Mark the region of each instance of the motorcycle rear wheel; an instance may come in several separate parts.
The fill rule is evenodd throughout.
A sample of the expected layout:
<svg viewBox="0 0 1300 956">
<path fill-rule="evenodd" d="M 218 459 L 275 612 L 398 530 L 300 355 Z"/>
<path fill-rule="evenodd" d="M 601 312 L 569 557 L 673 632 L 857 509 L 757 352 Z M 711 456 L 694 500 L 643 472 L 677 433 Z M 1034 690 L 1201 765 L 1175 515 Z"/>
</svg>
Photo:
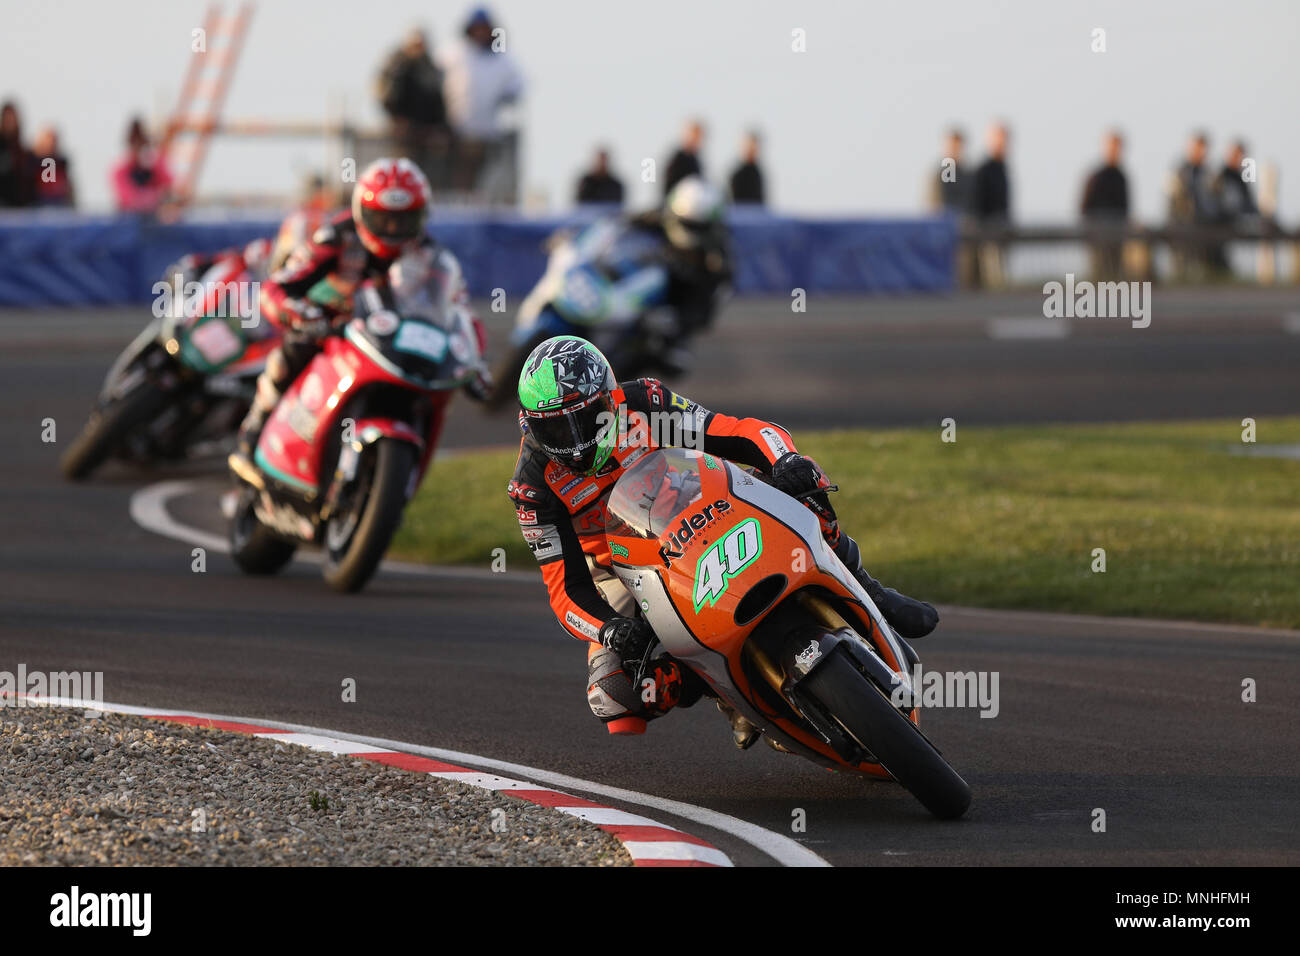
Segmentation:
<svg viewBox="0 0 1300 956">
<path fill-rule="evenodd" d="M 809 698 L 825 716 L 835 721 L 862 746 L 871 752 L 899 783 L 916 797 L 933 815 L 942 819 L 956 819 L 965 812 L 971 801 L 971 789 L 922 733 L 893 704 L 874 682 L 858 670 L 842 650 L 831 655 L 798 685 L 797 692 L 801 698 Z"/>
</svg>

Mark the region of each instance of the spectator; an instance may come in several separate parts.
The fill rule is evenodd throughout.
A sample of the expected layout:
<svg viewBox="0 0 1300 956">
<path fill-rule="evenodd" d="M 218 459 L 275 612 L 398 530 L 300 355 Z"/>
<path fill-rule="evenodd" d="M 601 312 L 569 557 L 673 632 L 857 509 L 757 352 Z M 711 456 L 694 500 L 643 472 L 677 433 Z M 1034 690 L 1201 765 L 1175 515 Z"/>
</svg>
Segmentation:
<svg viewBox="0 0 1300 956">
<path fill-rule="evenodd" d="M 20 114 L 14 101 L 6 101 L 0 109 L 0 207 L 24 207 L 34 204 L 38 168 L 35 156 L 22 144 Z"/>
<path fill-rule="evenodd" d="M 765 201 L 764 177 L 758 163 L 758 157 L 760 145 L 759 134 L 755 131 L 750 131 L 746 135 L 742 145 L 741 160 L 732 173 L 730 180 L 730 187 L 733 204 L 752 204 L 763 205 Z"/>
<path fill-rule="evenodd" d="M 965 134 L 960 128 L 954 127 L 948 131 L 939 168 L 931 180 L 930 210 L 963 217 L 969 212 L 972 189 L 972 184 L 969 171 L 964 162 Z"/>
<path fill-rule="evenodd" d="M 1169 220 L 1171 225 L 1185 227 L 1208 226 L 1217 220 L 1216 204 L 1210 174 L 1206 167 L 1208 151 L 1208 136 L 1202 132 L 1196 132 L 1189 140 L 1185 159 L 1175 171 L 1171 179 L 1169 194 Z M 1227 264 L 1222 257 L 1222 250 L 1212 241 L 1193 236 L 1182 238 L 1171 243 L 1173 253 L 1175 273 L 1184 279 L 1200 279 L 1212 265 L 1217 271 Z"/>
<path fill-rule="evenodd" d="M 1169 219 L 1173 222 L 1187 224 L 1206 224 L 1216 219 L 1214 199 L 1210 179 L 1205 163 L 1208 152 L 1208 138 L 1205 133 L 1197 132 L 1189 140 L 1186 158 L 1175 172 L 1170 195 Z"/>
<path fill-rule="evenodd" d="M 974 216 L 981 224 L 1007 224 L 1010 220 L 1010 189 L 1006 161 L 1006 152 L 1009 135 L 1006 126 L 997 122 L 988 129 L 988 156 L 975 172 L 972 188 L 971 209 Z"/>
<path fill-rule="evenodd" d="M 1225 158 L 1225 164 L 1211 185 L 1219 221 L 1235 225 L 1239 225 L 1244 220 L 1258 215 L 1258 209 L 1251 188 L 1244 175 L 1243 164 L 1246 158 L 1246 145 L 1240 139 L 1232 143 Z"/>
<path fill-rule="evenodd" d="M 112 182 L 118 209 L 127 212 L 156 214 L 168 198 L 173 182 L 165 163 L 155 152 L 141 119 L 137 117 L 130 121 L 127 138 L 127 154 L 113 169 Z"/>
<path fill-rule="evenodd" d="M 75 190 L 70 174 L 68 161 L 59 148 L 58 132 L 52 127 L 46 127 L 38 134 L 34 149 L 38 173 L 35 186 L 37 204 L 44 206 L 72 207 L 75 203 Z"/>
<path fill-rule="evenodd" d="M 1237 140 L 1230 145 L 1222 168 L 1210 183 L 1210 188 L 1215 219 L 1220 226 L 1239 232 L 1247 224 L 1258 217 L 1258 209 L 1251 188 L 1244 175 L 1243 162 L 1247 156 L 1244 142 Z M 1209 245 L 1208 258 L 1211 271 L 1221 278 L 1231 277 L 1232 271 L 1228 255 L 1227 241 L 1215 240 Z"/>
<path fill-rule="evenodd" d="M 607 149 L 602 147 L 597 150 L 592 168 L 580 178 L 576 192 L 576 202 L 580 204 L 586 203 L 623 204 L 624 196 L 624 187 L 621 181 L 609 171 L 609 155 Z"/>
<path fill-rule="evenodd" d="M 503 131 L 499 115 L 501 107 L 518 99 L 524 91 L 523 78 L 513 58 L 493 35 L 498 32 L 489 12 L 481 7 L 473 10 L 464 28 L 464 39 L 441 59 L 445 73 L 444 92 L 448 112 L 457 136 L 454 184 L 461 191 L 470 191 L 477 187 L 487 161 L 502 154 Z"/>
<path fill-rule="evenodd" d="M 411 158 L 424 172 L 435 187 L 445 185 L 450 141 L 443 91 L 443 74 L 430 58 L 426 34 L 421 29 L 413 29 L 383 67 L 379 80 L 379 99 L 391 122 L 393 140 L 399 152 Z"/>
<path fill-rule="evenodd" d="M 1009 134 L 1005 124 L 993 123 L 987 133 L 988 156 L 976 170 L 972 184 L 971 213 L 981 229 L 995 232 L 1010 226 L 1010 188 L 1006 162 L 1006 156 Z M 995 238 L 981 241 L 977 263 L 979 283 L 985 286 L 1002 286 L 1005 278 L 1005 240 Z"/>
<path fill-rule="evenodd" d="M 668 162 L 663 184 L 663 194 L 665 198 L 676 184 L 692 174 L 703 178 L 703 171 L 699 155 L 704 136 L 704 128 L 700 120 L 691 120 L 686 125 L 681 143 Z"/>
<path fill-rule="evenodd" d="M 1081 213 L 1087 225 L 1099 227 L 1102 232 L 1114 232 L 1116 227 L 1126 223 L 1129 215 L 1130 203 L 1127 178 L 1120 165 L 1123 147 L 1122 135 L 1116 131 L 1110 131 L 1105 137 L 1103 144 L 1103 163 L 1087 178 L 1081 203 Z M 1122 271 L 1123 239 L 1116 235 L 1107 235 L 1093 240 L 1090 244 L 1094 278 L 1107 279 L 1118 277 Z"/>
<path fill-rule="evenodd" d="M 963 233 L 967 231 L 971 205 L 972 185 L 972 174 L 964 159 L 965 135 L 962 129 L 953 125 L 947 132 L 938 168 L 929 177 L 928 206 L 933 213 L 949 215 L 957 219 Z M 957 244 L 955 263 L 958 283 L 965 288 L 978 285 L 977 255 L 978 245 L 964 237 Z"/>
</svg>

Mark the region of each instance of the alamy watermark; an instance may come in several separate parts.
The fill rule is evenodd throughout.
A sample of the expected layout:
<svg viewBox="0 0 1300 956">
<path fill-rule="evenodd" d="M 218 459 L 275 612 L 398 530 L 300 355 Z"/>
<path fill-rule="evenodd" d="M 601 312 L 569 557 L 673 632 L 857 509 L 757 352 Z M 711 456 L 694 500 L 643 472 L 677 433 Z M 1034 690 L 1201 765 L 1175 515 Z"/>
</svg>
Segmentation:
<svg viewBox="0 0 1300 956">
<path fill-rule="evenodd" d="M 73 884 L 67 893 L 56 893 L 50 897 L 51 910 L 49 920 L 51 927 L 62 928 L 93 927 L 129 928 L 136 937 L 149 936 L 151 931 L 152 894 L 148 892 L 83 892 Z"/>
<path fill-rule="evenodd" d="M 260 282 L 256 281 L 184 281 L 183 273 L 175 273 L 170 282 L 160 280 L 152 286 L 154 297 L 152 312 L 155 317 L 192 318 L 202 315 L 224 318 L 238 317 L 243 328 L 255 328 L 260 320 Z"/>
<path fill-rule="evenodd" d="M 1119 281 L 1095 282 L 1088 280 L 1076 280 L 1074 273 L 1066 273 L 1065 282 L 1049 281 L 1043 285 L 1044 302 L 1043 315 L 1047 318 L 1096 318 L 1129 319 L 1133 328 L 1147 328 L 1151 322 L 1152 283 L 1148 281 Z"/>
<path fill-rule="evenodd" d="M 647 413 L 636 411 L 629 412 L 626 405 L 620 405 L 616 413 L 602 412 L 597 418 L 599 443 L 604 444 L 612 433 L 616 433 L 619 448 L 654 448 L 671 447 L 702 450 L 705 413 L 702 409 L 654 411 Z"/>
<path fill-rule="evenodd" d="M 16 672 L 0 669 L 0 706 L 23 708 L 43 706 L 62 700 L 75 700 L 89 711 L 103 712 L 104 707 L 103 687 L 104 679 L 103 672 L 51 671 L 28 670 L 26 663 L 19 663 Z"/>
<path fill-rule="evenodd" d="M 912 706 L 919 709 L 934 708 L 979 708 L 981 718 L 995 718 L 1000 712 L 999 688 L 1000 684 L 1000 673 L 996 671 L 967 671 L 963 672 L 923 671 L 918 662 L 911 672 L 911 689 L 902 683 L 896 684 L 891 694 L 891 700 L 896 707 Z"/>
</svg>

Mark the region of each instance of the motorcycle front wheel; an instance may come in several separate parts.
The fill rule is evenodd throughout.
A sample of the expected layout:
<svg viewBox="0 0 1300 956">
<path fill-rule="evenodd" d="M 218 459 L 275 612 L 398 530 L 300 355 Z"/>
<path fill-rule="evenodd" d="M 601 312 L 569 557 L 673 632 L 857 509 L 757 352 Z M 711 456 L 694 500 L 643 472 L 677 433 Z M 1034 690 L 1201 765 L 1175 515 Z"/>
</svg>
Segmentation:
<svg viewBox="0 0 1300 956">
<path fill-rule="evenodd" d="M 971 789 L 915 725 L 902 714 L 872 680 L 859 670 L 843 651 L 832 654 L 796 686 L 801 700 L 817 708 L 823 716 L 832 720 L 878 760 L 902 786 L 914 795 L 933 815 L 942 819 L 956 819 L 965 812 L 971 801 Z"/>
<path fill-rule="evenodd" d="M 68 480 L 77 481 L 85 479 L 118 449 L 132 430 L 152 420 L 166 405 L 170 398 L 169 394 L 153 382 L 145 380 L 128 393 L 107 403 L 93 412 L 86 425 L 61 458 L 60 465 L 63 474 Z"/>
<path fill-rule="evenodd" d="M 381 438 L 363 458 L 353 488 L 341 509 L 327 521 L 324 533 L 325 564 L 324 577 L 333 589 L 343 592 L 354 592 L 362 588 L 375 572 L 401 522 L 407 498 L 407 491 L 418 463 L 416 449 L 407 442 Z"/>
<path fill-rule="evenodd" d="M 293 557 L 297 548 L 296 543 L 282 538 L 259 521 L 254 510 L 257 492 L 249 486 L 241 491 L 229 531 L 230 553 L 237 566 L 246 573 L 252 575 L 271 575 L 281 570 Z"/>
</svg>

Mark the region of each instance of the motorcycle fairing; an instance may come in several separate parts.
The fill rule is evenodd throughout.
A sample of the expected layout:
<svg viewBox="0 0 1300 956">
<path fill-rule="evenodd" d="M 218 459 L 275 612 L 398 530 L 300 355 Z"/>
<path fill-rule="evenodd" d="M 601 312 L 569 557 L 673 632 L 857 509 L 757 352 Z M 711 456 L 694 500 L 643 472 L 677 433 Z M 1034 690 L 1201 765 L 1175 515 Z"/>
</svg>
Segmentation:
<svg viewBox="0 0 1300 956">
<path fill-rule="evenodd" d="M 766 691 L 753 686 L 744 666 L 746 643 L 773 611 L 798 591 L 837 597 L 852 630 L 829 638 L 834 642 L 850 640 L 861 654 L 874 654 L 890 677 L 911 686 L 900 645 L 867 595 L 826 544 L 815 516 L 804 506 L 730 462 L 684 449 L 663 449 L 653 454 L 671 456 L 680 462 L 692 455 L 700 479 L 698 495 L 683 497 L 668 515 L 633 534 L 617 520 L 611 527 L 610 540 L 614 571 L 653 627 L 665 650 L 700 674 L 721 697 L 789 749 L 832 769 L 847 769 L 877 777 L 888 777 L 887 772 L 871 760 L 849 765 L 821 735 L 790 715 L 758 707 Z M 735 572 L 711 602 L 698 602 L 700 562 L 751 521 L 761 525 L 761 551 Z M 736 620 L 737 606 L 756 584 L 770 580 L 781 588 L 768 599 L 763 612 L 741 625 Z M 704 504 L 723 501 L 731 505 L 721 516 L 705 517 Z M 683 515 L 692 532 L 684 542 L 680 532 Z M 801 569 L 791 559 L 799 553 L 810 559 Z M 797 671 L 788 675 L 787 684 L 804 676 Z M 789 654 L 781 653 L 781 663 L 789 666 Z"/>
</svg>

